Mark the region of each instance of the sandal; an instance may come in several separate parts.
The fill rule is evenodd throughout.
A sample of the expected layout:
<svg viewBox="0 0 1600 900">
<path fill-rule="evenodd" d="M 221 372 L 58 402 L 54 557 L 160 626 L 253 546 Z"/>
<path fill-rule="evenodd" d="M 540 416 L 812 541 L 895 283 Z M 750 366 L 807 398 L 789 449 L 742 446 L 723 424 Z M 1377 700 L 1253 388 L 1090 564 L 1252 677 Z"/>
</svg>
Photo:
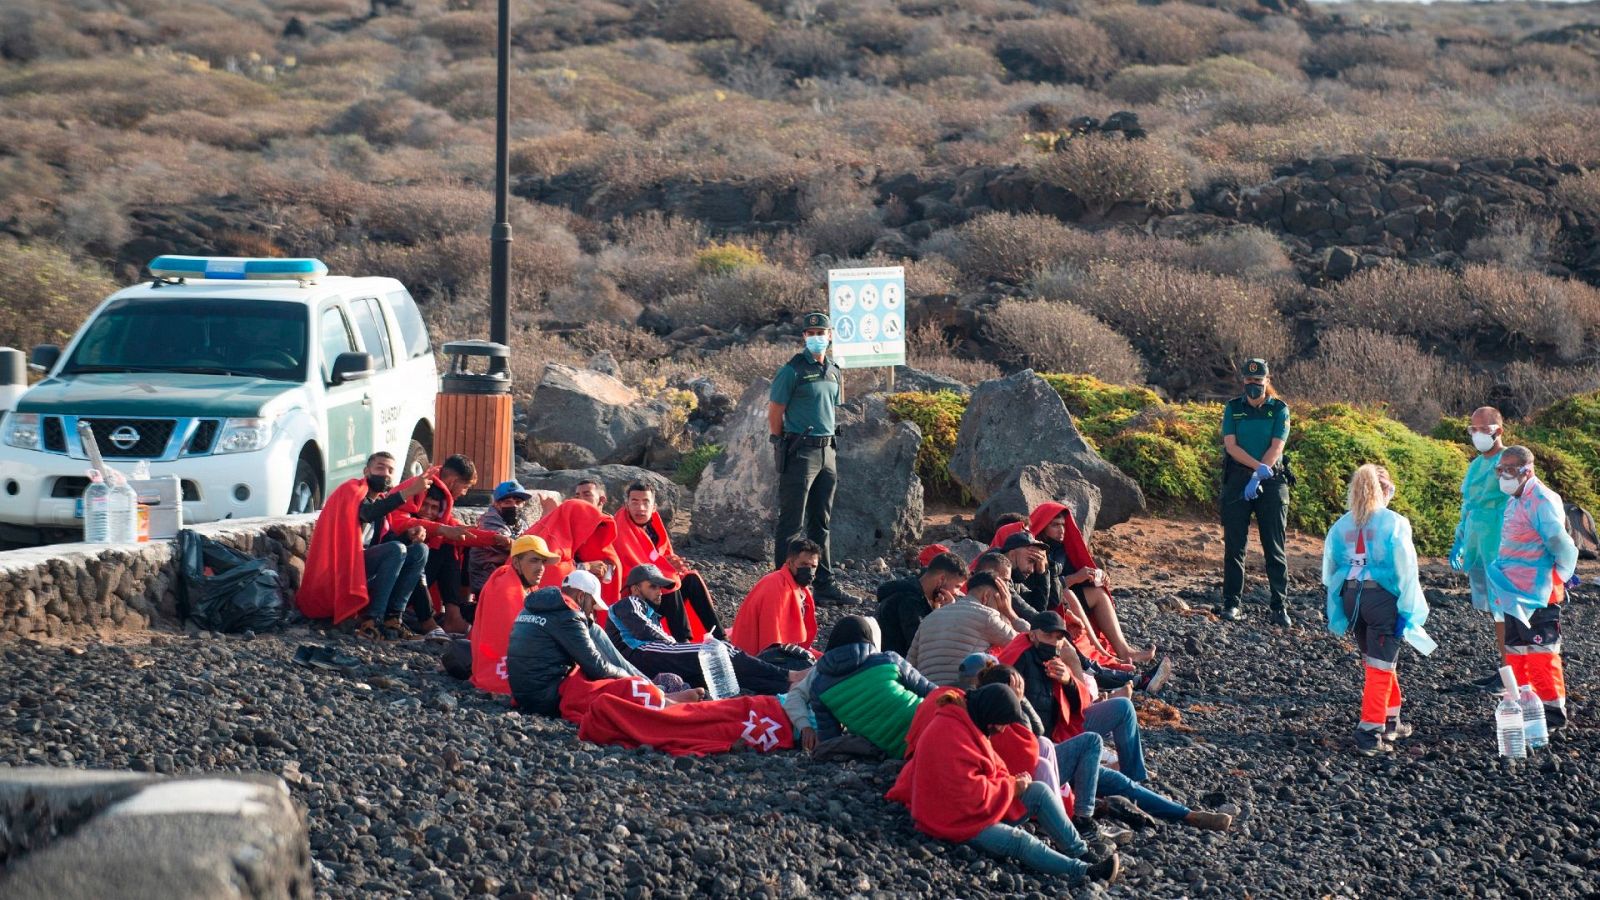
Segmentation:
<svg viewBox="0 0 1600 900">
<path fill-rule="evenodd" d="M 356 637 L 377 642 L 382 642 L 386 640 L 383 628 L 377 620 L 368 618 L 359 623 L 356 627 L 354 632 Z"/>
</svg>

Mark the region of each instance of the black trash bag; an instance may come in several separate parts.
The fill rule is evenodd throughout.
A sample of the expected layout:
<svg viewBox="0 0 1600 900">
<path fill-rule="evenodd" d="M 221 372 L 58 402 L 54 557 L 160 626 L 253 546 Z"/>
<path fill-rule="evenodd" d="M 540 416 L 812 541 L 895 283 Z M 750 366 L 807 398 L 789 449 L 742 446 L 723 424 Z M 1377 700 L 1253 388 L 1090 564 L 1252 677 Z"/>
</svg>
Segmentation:
<svg viewBox="0 0 1600 900">
<path fill-rule="evenodd" d="M 194 621 L 200 628 L 225 633 L 272 630 L 281 626 L 286 610 L 278 572 L 265 560 L 251 558 L 186 528 L 178 535 L 179 575 L 175 591 L 180 618 Z"/>
</svg>

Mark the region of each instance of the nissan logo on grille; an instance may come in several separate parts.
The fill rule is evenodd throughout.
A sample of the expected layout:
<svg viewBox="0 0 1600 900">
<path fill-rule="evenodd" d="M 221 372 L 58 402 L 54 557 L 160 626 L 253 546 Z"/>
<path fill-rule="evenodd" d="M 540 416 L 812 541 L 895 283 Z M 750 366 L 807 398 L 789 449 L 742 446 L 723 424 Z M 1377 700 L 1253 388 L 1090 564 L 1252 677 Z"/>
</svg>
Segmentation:
<svg viewBox="0 0 1600 900">
<path fill-rule="evenodd" d="M 138 430 L 130 426 L 124 425 L 114 430 L 109 436 L 110 443 L 123 450 L 128 450 L 134 447 L 139 441 L 141 436 Z"/>
</svg>

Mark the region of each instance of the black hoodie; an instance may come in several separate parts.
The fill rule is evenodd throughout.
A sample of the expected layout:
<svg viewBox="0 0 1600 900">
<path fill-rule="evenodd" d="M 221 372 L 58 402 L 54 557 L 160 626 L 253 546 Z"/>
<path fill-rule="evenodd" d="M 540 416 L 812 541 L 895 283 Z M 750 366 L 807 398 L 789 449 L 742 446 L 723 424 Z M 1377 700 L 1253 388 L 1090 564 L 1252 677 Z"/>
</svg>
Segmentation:
<svg viewBox="0 0 1600 900">
<path fill-rule="evenodd" d="M 506 660 L 508 681 L 517 705 L 524 710 L 552 716 L 559 715 L 559 691 L 561 683 L 577 668 L 585 678 L 592 680 L 631 677 L 632 673 L 622 670 L 602 657 L 595 645 L 587 617 L 571 606 L 557 588 L 547 587 L 528 594 L 523 612 L 516 619 L 509 642 Z"/>
</svg>

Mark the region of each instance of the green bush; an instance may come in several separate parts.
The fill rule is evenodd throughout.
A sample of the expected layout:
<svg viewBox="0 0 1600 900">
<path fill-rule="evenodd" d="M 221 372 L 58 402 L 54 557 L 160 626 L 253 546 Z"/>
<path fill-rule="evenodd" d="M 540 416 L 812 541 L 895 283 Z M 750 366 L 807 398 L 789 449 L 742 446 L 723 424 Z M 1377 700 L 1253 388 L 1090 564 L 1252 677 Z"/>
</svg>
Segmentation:
<svg viewBox="0 0 1600 900">
<path fill-rule="evenodd" d="M 682 457 L 673 476 L 675 482 L 693 489 L 698 486 L 701 477 L 707 466 L 725 452 L 722 444 L 707 444 L 693 449 Z"/>
<path fill-rule="evenodd" d="M 891 395 L 888 401 L 888 410 L 899 419 L 911 421 L 918 425 L 923 436 L 916 463 L 917 472 L 926 489 L 940 496 L 966 501 L 970 499 L 951 475 L 948 468 L 966 406 L 966 398 L 952 391 L 941 391 L 936 393 L 908 392 Z"/>
</svg>

